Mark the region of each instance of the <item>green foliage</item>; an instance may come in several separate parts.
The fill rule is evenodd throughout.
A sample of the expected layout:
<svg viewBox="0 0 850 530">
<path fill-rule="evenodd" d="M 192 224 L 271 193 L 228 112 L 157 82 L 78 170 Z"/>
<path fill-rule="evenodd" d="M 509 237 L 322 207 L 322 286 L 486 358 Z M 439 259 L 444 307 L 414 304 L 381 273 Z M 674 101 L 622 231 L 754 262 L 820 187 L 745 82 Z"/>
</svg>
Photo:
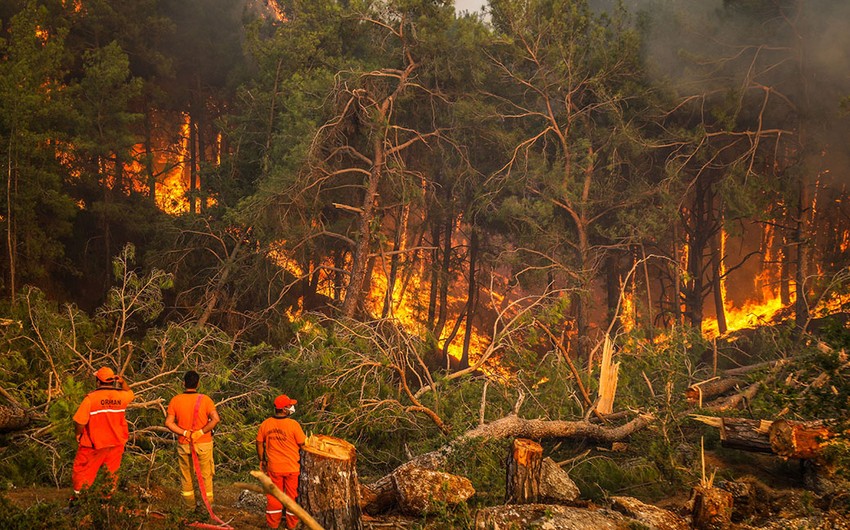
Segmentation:
<svg viewBox="0 0 850 530">
<path fill-rule="evenodd" d="M 428 513 L 423 515 L 421 522 L 414 527 L 423 529 L 432 528 L 450 528 L 454 530 L 464 530 L 474 528 L 475 517 L 475 513 L 466 502 L 450 505 L 444 502 L 432 502 L 432 510 Z"/>
<path fill-rule="evenodd" d="M 469 478 L 476 492 L 475 496 L 469 501 L 472 506 L 489 506 L 496 505 L 504 501 L 506 482 L 505 463 L 510 450 L 511 440 L 471 439 L 459 444 L 454 445 L 446 466 L 452 473 Z"/>
<path fill-rule="evenodd" d="M 78 527 L 62 514 L 60 506 L 54 503 L 38 502 L 25 508 L 21 508 L 14 504 L 0 493 L 0 529 L 8 530 L 19 529 L 48 530 L 71 530 Z"/>
</svg>

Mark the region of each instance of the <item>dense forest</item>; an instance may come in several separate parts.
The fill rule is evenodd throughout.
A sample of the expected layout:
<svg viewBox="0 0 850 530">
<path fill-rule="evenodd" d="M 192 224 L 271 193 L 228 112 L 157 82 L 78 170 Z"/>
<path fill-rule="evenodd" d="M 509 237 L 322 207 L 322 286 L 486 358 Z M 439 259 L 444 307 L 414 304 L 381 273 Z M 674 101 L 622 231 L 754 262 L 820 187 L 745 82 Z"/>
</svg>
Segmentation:
<svg viewBox="0 0 850 530">
<path fill-rule="evenodd" d="M 628 494 L 650 503 L 675 498 L 698 484 L 713 492 L 712 478 L 735 481 L 732 419 L 827 423 L 815 445 L 834 438 L 817 458 L 771 450 L 776 481 L 758 480 L 761 492 L 811 483 L 793 465 L 802 461 L 821 484 L 796 501 L 811 515 L 848 505 L 844 480 L 850 379 L 848 309 L 850 305 L 850 3 L 826 0 L 490 0 L 480 13 L 457 12 L 451 0 L 4 0 L 0 5 L 0 156 L 5 186 L 0 198 L 0 357 L 0 510 L 0 528 L 130 527 L 129 513 L 66 515 L 48 503 L 15 504 L 15 489 L 45 488 L 67 493 L 76 445 L 71 417 L 104 364 L 124 375 L 137 396 L 127 413 L 131 434 L 122 466 L 121 492 L 145 503 L 177 487 L 174 435 L 164 428 L 165 407 L 188 369 L 198 371 L 223 420 L 216 433 L 217 481 L 250 482 L 256 429 L 280 392 L 295 397 L 304 430 L 353 443 L 361 482 L 374 484 L 442 447 L 444 461 L 431 467 L 469 478 L 476 495 L 416 513 L 410 524 L 436 528 L 510 528 L 475 512 L 505 502 L 505 456 L 515 439 L 531 439 L 572 476 L 586 504 Z M 713 396 L 702 382 L 735 380 Z M 399 513 L 394 509 L 361 502 L 365 513 Z M 735 513 L 735 524 L 755 523 L 756 512 Z M 170 522 L 184 516 L 162 499 Z"/>
</svg>

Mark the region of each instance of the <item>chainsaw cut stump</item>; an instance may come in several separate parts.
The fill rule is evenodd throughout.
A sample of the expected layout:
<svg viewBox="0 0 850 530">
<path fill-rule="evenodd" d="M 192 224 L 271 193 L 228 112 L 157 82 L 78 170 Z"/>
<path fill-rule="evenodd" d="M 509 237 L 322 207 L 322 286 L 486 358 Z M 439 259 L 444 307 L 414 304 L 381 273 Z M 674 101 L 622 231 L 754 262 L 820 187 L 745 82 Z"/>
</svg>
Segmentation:
<svg viewBox="0 0 850 530">
<path fill-rule="evenodd" d="M 356 470 L 356 451 L 353 445 L 341 439 L 323 435 L 315 435 L 307 438 L 301 452 L 301 469 L 299 479 L 299 488 L 298 503 L 309 513 L 327 530 L 358 530 L 362 529 L 358 478 Z"/>
<path fill-rule="evenodd" d="M 730 527 L 733 504 L 733 497 L 730 492 L 712 487 L 696 486 L 693 490 L 693 527 L 699 530 L 723 530 Z"/>
<path fill-rule="evenodd" d="M 540 495 L 542 460 L 543 449 L 539 444 L 531 440 L 519 438 L 514 440 L 507 464 L 506 497 L 505 504 L 525 504 L 538 502 Z"/>
</svg>

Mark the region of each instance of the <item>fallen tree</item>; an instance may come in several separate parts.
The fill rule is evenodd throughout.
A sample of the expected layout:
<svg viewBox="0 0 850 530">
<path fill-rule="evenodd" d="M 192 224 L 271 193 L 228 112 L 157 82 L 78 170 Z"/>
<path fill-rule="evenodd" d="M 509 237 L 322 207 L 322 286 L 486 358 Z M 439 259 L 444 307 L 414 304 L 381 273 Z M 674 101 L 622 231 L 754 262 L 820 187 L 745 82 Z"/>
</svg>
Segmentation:
<svg viewBox="0 0 850 530">
<path fill-rule="evenodd" d="M 447 466 L 450 455 L 463 444 L 475 439 L 499 439 L 522 438 L 534 439 L 553 438 L 579 438 L 607 442 L 621 441 L 650 424 L 655 418 L 649 414 L 640 414 L 629 422 L 619 426 L 608 426 L 592 423 L 588 420 L 574 421 L 530 419 L 521 418 L 513 413 L 492 422 L 477 426 L 436 450 L 417 456 L 398 467 L 389 474 L 368 485 L 361 486 L 362 509 L 368 513 L 379 513 L 398 503 L 399 497 L 395 484 L 395 477 L 405 473 L 407 468 L 414 467 L 443 472 Z"/>
<path fill-rule="evenodd" d="M 732 418 L 691 415 L 695 420 L 719 429 L 721 444 L 725 447 L 735 448 L 755 452 L 771 453 L 781 457 L 807 460 L 812 459 L 819 460 L 829 441 L 837 435 L 824 420 L 802 421 L 794 421 L 782 419 L 774 420 L 756 420 L 744 418 Z"/>
</svg>

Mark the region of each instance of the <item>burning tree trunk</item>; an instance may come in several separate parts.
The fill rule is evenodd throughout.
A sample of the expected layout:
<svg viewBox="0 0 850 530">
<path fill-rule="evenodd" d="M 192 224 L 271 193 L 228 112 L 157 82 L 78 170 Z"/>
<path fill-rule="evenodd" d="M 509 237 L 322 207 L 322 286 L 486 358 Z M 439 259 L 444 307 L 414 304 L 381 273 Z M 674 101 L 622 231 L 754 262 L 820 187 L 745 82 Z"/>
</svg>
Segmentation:
<svg viewBox="0 0 850 530">
<path fill-rule="evenodd" d="M 507 462 L 506 496 L 505 504 L 525 504 L 538 502 L 540 495 L 542 459 L 543 449 L 539 444 L 531 440 L 519 438 L 514 440 Z"/>
<path fill-rule="evenodd" d="M 325 528 L 329 530 L 357 530 L 362 529 L 358 478 L 355 465 L 356 457 L 354 446 L 340 439 L 322 435 L 308 437 L 301 454 L 301 471 L 299 479 L 299 488 L 298 503 Z"/>
</svg>

